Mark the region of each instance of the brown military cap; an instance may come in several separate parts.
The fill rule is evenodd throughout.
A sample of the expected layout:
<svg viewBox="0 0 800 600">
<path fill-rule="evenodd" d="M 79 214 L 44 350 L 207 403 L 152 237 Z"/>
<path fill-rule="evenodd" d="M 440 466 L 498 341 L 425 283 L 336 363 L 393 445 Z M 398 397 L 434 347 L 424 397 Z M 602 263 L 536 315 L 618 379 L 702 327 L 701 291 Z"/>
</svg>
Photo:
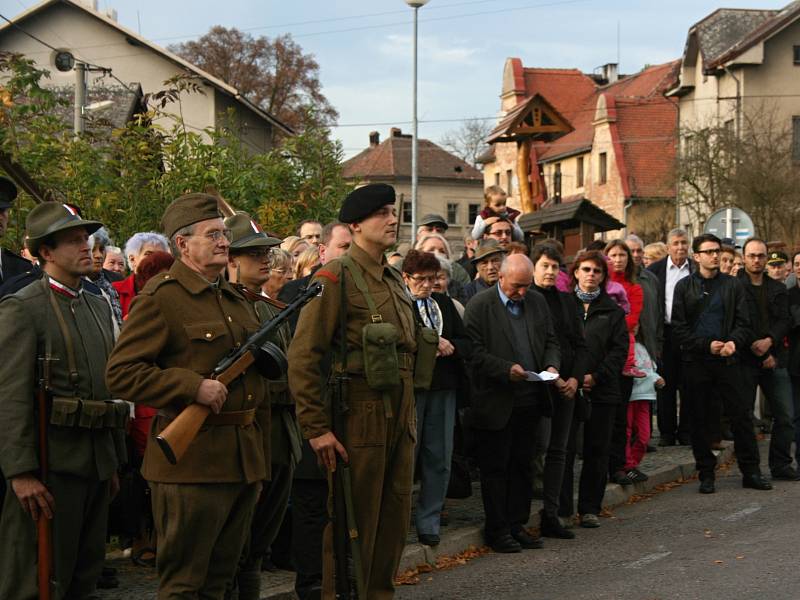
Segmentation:
<svg viewBox="0 0 800 600">
<path fill-rule="evenodd" d="M 202 221 L 212 219 L 223 218 L 219 210 L 217 198 L 212 195 L 204 193 L 190 193 L 181 196 L 175 200 L 167 207 L 161 220 L 161 228 L 168 238 L 172 237 L 178 230 Z"/>
<path fill-rule="evenodd" d="M 345 199 L 339 213 L 339 220 L 343 223 L 356 223 L 366 218 L 387 204 L 394 204 L 396 200 L 395 190 L 391 185 L 382 184 L 369 184 L 359 188 L 350 193 Z"/>
<path fill-rule="evenodd" d="M 26 245 L 32 254 L 36 254 L 43 240 L 48 236 L 60 231 L 81 227 L 91 234 L 103 226 L 101 222 L 82 219 L 77 210 L 70 205 L 57 202 L 44 202 L 36 206 L 31 210 L 26 219 Z"/>
<path fill-rule="evenodd" d="M 497 241 L 493 239 L 484 240 L 476 251 L 474 256 L 471 260 L 472 264 L 477 264 L 492 255 L 499 254 L 505 254 L 506 251 L 498 245 Z"/>
<path fill-rule="evenodd" d="M 226 228 L 230 230 L 230 238 L 231 242 L 230 246 L 231 250 L 255 247 L 269 247 L 281 245 L 282 240 L 268 235 L 264 233 L 258 224 L 250 218 L 249 214 L 238 210 L 236 214 L 225 219 L 224 223 Z"/>
</svg>

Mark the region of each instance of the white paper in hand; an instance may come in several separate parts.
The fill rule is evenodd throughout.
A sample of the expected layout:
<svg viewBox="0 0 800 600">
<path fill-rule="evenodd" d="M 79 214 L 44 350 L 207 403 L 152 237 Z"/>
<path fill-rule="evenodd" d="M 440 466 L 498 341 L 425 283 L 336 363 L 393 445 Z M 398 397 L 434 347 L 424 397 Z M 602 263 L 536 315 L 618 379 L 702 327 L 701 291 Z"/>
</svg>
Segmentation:
<svg viewBox="0 0 800 600">
<path fill-rule="evenodd" d="M 550 383 L 558 379 L 559 375 L 555 373 L 548 371 L 544 371 L 537 373 L 530 371 L 526 371 L 527 381 L 532 382 L 539 382 Z"/>
</svg>

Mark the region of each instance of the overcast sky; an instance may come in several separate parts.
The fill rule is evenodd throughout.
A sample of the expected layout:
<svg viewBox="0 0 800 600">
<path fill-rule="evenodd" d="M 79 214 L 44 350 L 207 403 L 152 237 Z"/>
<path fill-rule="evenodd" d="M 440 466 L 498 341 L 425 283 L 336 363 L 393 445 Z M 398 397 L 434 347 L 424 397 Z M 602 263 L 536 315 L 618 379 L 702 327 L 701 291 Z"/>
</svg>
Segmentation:
<svg viewBox="0 0 800 600">
<path fill-rule="evenodd" d="M 525 66 L 578 68 L 588 73 L 605 63 L 618 61 L 618 28 L 620 73 L 634 73 L 647 64 L 658 64 L 681 56 L 689 26 L 721 6 L 739 8 L 781 8 L 783 3 L 764 0 L 644 0 L 432 0 L 419 11 L 419 100 L 420 136 L 436 141 L 466 118 L 491 118 L 498 112 L 503 63 L 507 57 L 520 57 Z M 393 124 L 410 131 L 412 88 L 412 10 L 401 0 L 99 0 L 99 8 L 116 8 L 120 23 L 163 45 L 198 37 L 214 25 L 240 28 L 252 34 L 271 36 L 290 32 L 304 50 L 317 56 L 324 92 L 340 114 L 339 126 L 334 131 L 349 157 L 367 146 L 369 130 L 379 130 L 383 139 Z M 35 4 L 30 0 L 0 0 L 0 13 L 9 16 Z"/>
</svg>

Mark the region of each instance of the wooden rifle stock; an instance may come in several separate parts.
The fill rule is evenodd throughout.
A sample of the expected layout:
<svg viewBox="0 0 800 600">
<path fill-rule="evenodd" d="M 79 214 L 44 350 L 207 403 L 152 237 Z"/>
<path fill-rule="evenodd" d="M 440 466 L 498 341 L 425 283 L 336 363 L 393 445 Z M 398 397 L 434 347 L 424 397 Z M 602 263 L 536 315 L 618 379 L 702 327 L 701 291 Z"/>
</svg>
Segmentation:
<svg viewBox="0 0 800 600">
<path fill-rule="evenodd" d="M 203 425 L 211 411 L 209 407 L 201 404 L 193 403 L 185 408 L 156 438 L 161 449 L 170 463 L 174 465 L 181 459 Z M 211 377 L 227 386 L 246 371 L 254 362 L 254 357 L 251 351 L 243 355 L 228 368 L 217 376 Z"/>
<path fill-rule="evenodd" d="M 51 600 L 52 596 L 51 583 L 53 576 L 52 527 L 52 523 L 40 509 L 37 521 L 37 552 L 38 556 L 37 569 L 39 600 Z M 48 401 L 49 357 L 40 358 L 42 377 L 36 395 L 38 414 L 40 481 L 43 485 L 47 486 L 48 470 L 48 446 L 47 442 L 48 424 L 48 414 L 47 407 Z"/>
</svg>

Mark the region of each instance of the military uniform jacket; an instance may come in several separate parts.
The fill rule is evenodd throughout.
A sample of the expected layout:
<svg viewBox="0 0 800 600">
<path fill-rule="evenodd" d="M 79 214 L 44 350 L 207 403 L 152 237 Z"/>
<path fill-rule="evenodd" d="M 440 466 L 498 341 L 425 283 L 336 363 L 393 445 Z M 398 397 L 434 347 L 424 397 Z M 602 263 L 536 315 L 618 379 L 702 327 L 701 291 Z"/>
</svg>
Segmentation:
<svg viewBox="0 0 800 600">
<path fill-rule="evenodd" d="M 4 348 L 3 359 L 0 363 L 0 443 L 0 468 L 7 478 L 39 470 L 38 441 L 35 394 L 38 383 L 37 358 L 48 352 L 53 359 L 50 363 L 50 388 L 54 397 L 78 397 L 85 400 L 107 400 L 111 398 L 104 379 L 106 361 L 113 344 L 110 308 L 103 298 L 81 291 L 74 299 L 50 289 L 49 278 L 45 277 L 0 301 L 0 348 Z M 118 465 L 126 460 L 123 428 L 91 428 L 49 424 L 47 433 L 48 467 L 53 472 L 106 481 L 113 475 Z M 51 293 L 59 307 L 71 339 L 78 376 L 76 386 L 70 382 L 67 347 L 50 299 Z"/>
<path fill-rule="evenodd" d="M 268 401 L 263 403 L 257 411 L 257 419 L 264 432 L 269 432 L 269 436 L 264 435 L 264 450 L 266 466 L 269 473 L 272 464 L 279 465 L 293 465 L 300 461 L 301 453 L 301 438 L 294 412 L 294 403 L 288 389 L 287 377 L 285 376 L 277 380 L 266 380 L 267 397 Z M 264 324 L 276 317 L 286 304 L 258 295 L 242 287 L 237 287 L 245 297 L 253 303 L 259 320 Z M 270 340 L 286 353 L 288 349 L 291 333 L 289 323 L 284 323 L 275 333 Z"/>
<path fill-rule="evenodd" d="M 260 326 L 251 304 L 222 277 L 216 287 L 179 261 L 175 261 L 169 272 L 154 276 L 134 300 L 126 322 L 108 364 L 107 377 L 109 388 L 124 399 L 161 409 L 153 420 L 141 472 L 147 480 L 166 483 L 252 482 L 266 478 L 261 426 L 256 422 L 250 425 L 204 426 L 177 465 L 170 465 L 154 439 L 184 407 L 194 401 L 201 382 L 208 377 L 218 362 Z M 222 412 L 256 409 L 265 399 L 264 379 L 252 368 L 230 385 Z"/>
<path fill-rule="evenodd" d="M 313 281 L 322 283 L 324 287 L 322 296 L 311 300 L 302 310 L 289 351 L 289 386 L 297 407 L 297 413 L 304 439 L 311 439 L 329 432 L 331 428 L 329 412 L 325 404 L 322 385 L 326 378 L 321 371 L 321 361 L 328 352 L 339 354 L 341 346 L 339 328 L 341 300 L 340 278 L 344 277 L 345 292 L 347 305 L 346 326 L 346 342 L 348 354 L 362 349 L 362 327 L 371 322 L 367 301 L 357 287 L 349 271 L 345 270 L 340 259 L 334 259 L 314 273 Z M 397 327 L 400 337 L 397 348 L 399 353 L 414 353 L 416 349 L 416 326 L 412 302 L 399 273 L 392 269 L 384 259 L 379 264 L 354 242 L 347 253 L 362 273 L 384 323 L 392 323 Z M 365 390 L 357 393 L 373 395 L 380 400 L 380 392 Z M 361 391 L 366 386 L 358 386 Z"/>
</svg>

